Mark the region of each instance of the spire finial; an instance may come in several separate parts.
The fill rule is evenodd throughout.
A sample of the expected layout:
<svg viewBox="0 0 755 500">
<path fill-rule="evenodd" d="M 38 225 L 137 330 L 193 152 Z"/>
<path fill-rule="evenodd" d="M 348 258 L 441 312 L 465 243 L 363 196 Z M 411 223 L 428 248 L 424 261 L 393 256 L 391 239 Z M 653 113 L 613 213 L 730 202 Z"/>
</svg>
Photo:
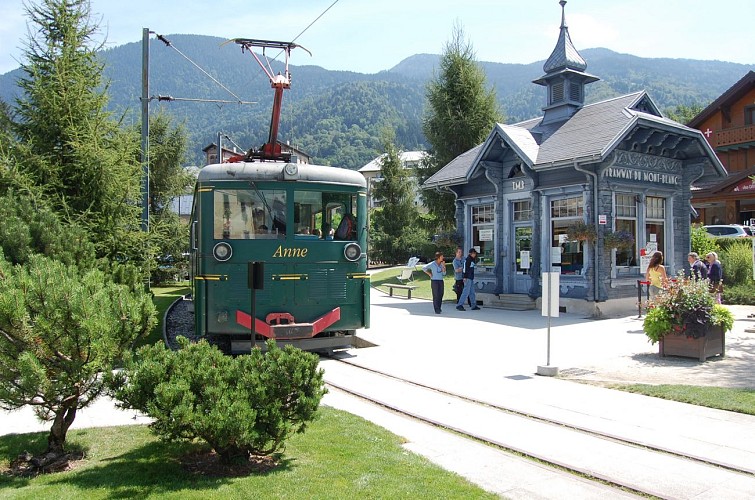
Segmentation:
<svg viewBox="0 0 755 500">
<path fill-rule="evenodd" d="M 561 28 L 565 28 L 566 27 L 565 18 L 565 10 L 566 0 L 560 0 L 559 3 L 561 5 L 562 9 L 562 17 Z"/>
</svg>

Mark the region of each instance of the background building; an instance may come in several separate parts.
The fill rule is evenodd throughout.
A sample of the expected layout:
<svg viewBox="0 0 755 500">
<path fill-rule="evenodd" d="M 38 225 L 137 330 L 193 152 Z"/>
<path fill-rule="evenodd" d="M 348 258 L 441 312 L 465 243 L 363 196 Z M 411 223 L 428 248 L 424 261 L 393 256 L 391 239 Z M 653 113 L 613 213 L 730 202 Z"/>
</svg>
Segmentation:
<svg viewBox="0 0 755 500">
<path fill-rule="evenodd" d="M 734 223 L 755 226 L 755 71 L 750 71 L 693 119 L 688 125 L 701 131 L 727 170 L 729 175 L 721 181 L 699 185 L 700 189 L 694 190 L 692 202 L 698 213 L 697 221 L 707 224 L 721 224 Z"/>
<path fill-rule="evenodd" d="M 376 208 L 380 206 L 380 200 L 376 200 L 373 196 L 374 188 L 375 184 L 381 180 L 381 169 L 382 161 L 386 154 L 382 154 L 358 170 L 364 176 L 367 181 L 368 191 L 368 209 Z M 416 169 L 427 154 L 425 151 L 409 151 L 400 153 L 400 159 L 404 169 Z M 426 211 L 422 202 L 419 188 L 415 181 L 416 177 L 412 174 L 411 179 L 414 184 L 415 198 L 415 204 L 422 211 Z"/>
</svg>

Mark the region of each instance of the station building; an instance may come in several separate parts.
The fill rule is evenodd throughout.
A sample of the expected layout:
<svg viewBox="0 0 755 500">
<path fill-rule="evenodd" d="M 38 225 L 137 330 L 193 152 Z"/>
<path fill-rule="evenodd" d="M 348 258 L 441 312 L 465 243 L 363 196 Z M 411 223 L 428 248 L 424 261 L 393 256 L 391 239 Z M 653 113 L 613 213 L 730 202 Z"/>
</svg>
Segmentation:
<svg viewBox="0 0 755 500">
<path fill-rule="evenodd" d="M 543 66 L 544 74 L 532 82 L 547 88 L 547 100 L 541 117 L 514 124 L 496 124 L 484 142 L 454 159 L 425 182 L 422 188 L 447 190 L 456 196 L 456 220 L 465 248 L 478 247 L 479 266 L 475 273 L 479 297 L 484 304 L 504 300 L 507 295 L 526 295 L 535 300 L 542 295 L 541 272 L 548 270 L 560 272 L 560 306 L 568 312 L 581 312 L 595 316 L 636 307 L 638 279 L 642 278 L 641 255 L 655 249 L 664 252 L 666 269 L 671 275 L 684 268 L 690 247 L 691 189 L 697 183 L 716 182 L 728 174 L 701 132 L 665 118 L 649 95 L 643 91 L 585 105 L 585 86 L 600 79 L 586 72 L 587 65 L 571 42 L 563 9 L 566 2 L 562 1 L 562 19 L 557 45 Z M 593 241 L 570 241 L 566 235 L 577 220 L 594 226 L 597 236 Z M 618 250 L 603 244 L 607 232 L 626 231 L 635 239 L 631 248 Z"/>
</svg>

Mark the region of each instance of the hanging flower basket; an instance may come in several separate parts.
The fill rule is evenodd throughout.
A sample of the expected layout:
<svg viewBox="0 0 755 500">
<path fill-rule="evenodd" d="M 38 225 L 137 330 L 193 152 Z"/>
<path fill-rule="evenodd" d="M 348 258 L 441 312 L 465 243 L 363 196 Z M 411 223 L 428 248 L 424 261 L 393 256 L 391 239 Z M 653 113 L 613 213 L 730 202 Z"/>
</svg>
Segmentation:
<svg viewBox="0 0 755 500">
<path fill-rule="evenodd" d="M 594 225 L 586 223 L 582 221 L 578 221 L 567 227 L 567 238 L 571 241 L 586 241 L 590 242 L 595 240 L 597 236 L 597 232 Z"/>
<path fill-rule="evenodd" d="M 635 242 L 634 236 L 630 232 L 624 231 L 617 231 L 613 232 L 609 231 L 604 234 L 604 246 L 607 248 L 614 248 L 620 251 L 630 249 L 634 246 Z"/>
</svg>

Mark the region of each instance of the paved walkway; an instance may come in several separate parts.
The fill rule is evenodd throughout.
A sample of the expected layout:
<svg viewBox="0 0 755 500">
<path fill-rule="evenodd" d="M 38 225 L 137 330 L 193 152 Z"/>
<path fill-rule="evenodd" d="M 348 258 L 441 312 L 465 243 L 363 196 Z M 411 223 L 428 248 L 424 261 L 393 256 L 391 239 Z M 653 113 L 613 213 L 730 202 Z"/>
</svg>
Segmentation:
<svg viewBox="0 0 755 500">
<path fill-rule="evenodd" d="M 755 417 L 683 404 L 607 389 L 598 385 L 613 382 L 635 382 L 725 386 L 755 389 L 755 334 L 744 332 L 755 323 L 746 319 L 755 307 L 731 307 L 737 320 L 727 339 L 727 356 L 702 363 L 691 359 L 658 357 L 658 346 L 649 344 L 642 330 L 642 320 L 634 316 L 596 321 L 568 313 L 551 320 L 551 366 L 558 366 L 563 375 L 558 378 L 536 377 L 537 366 L 547 364 L 547 320 L 537 311 L 516 312 L 484 308 L 480 311 L 456 311 L 451 303 L 444 304 L 442 315 L 435 315 L 429 300 L 395 298 L 373 291 L 372 328 L 362 331 L 359 336 L 377 347 L 352 350 L 343 358 L 349 362 L 527 414 L 561 422 L 566 426 L 588 429 L 614 437 L 755 472 Z M 560 463 L 567 463 L 598 477 L 617 474 L 625 483 L 668 498 L 753 498 L 755 476 L 726 471 L 673 457 L 674 464 L 648 463 L 631 449 L 607 450 L 605 440 L 571 441 L 571 435 L 543 442 L 542 428 L 522 426 L 501 415 L 472 417 L 472 409 L 457 410 L 454 402 L 434 403 L 420 392 L 407 397 L 427 419 L 454 428 L 472 425 L 474 431 L 512 449 L 522 449 Z M 512 498 L 618 498 L 626 495 L 615 490 L 607 491 L 568 474 L 544 471 L 537 464 L 511 463 L 509 455 L 490 449 L 481 451 L 478 444 L 436 430 L 431 438 L 383 408 L 358 403 L 336 392 L 326 397 L 326 403 L 356 413 L 408 439 L 407 447 L 501 495 Z M 333 382 L 353 384 L 354 374 L 340 375 L 341 366 L 325 360 L 326 378 Z M 363 390 L 388 400 L 394 397 L 379 394 L 389 383 L 363 381 Z M 672 469 L 679 472 L 683 466 L 691 467 L 672 480 L 657 472 Z M 392 394 L 408 393 L 409 389 L 394 389 Z M 576 383 L 569 379 L 589 380 L 592 384 Z"/>
</svg>

